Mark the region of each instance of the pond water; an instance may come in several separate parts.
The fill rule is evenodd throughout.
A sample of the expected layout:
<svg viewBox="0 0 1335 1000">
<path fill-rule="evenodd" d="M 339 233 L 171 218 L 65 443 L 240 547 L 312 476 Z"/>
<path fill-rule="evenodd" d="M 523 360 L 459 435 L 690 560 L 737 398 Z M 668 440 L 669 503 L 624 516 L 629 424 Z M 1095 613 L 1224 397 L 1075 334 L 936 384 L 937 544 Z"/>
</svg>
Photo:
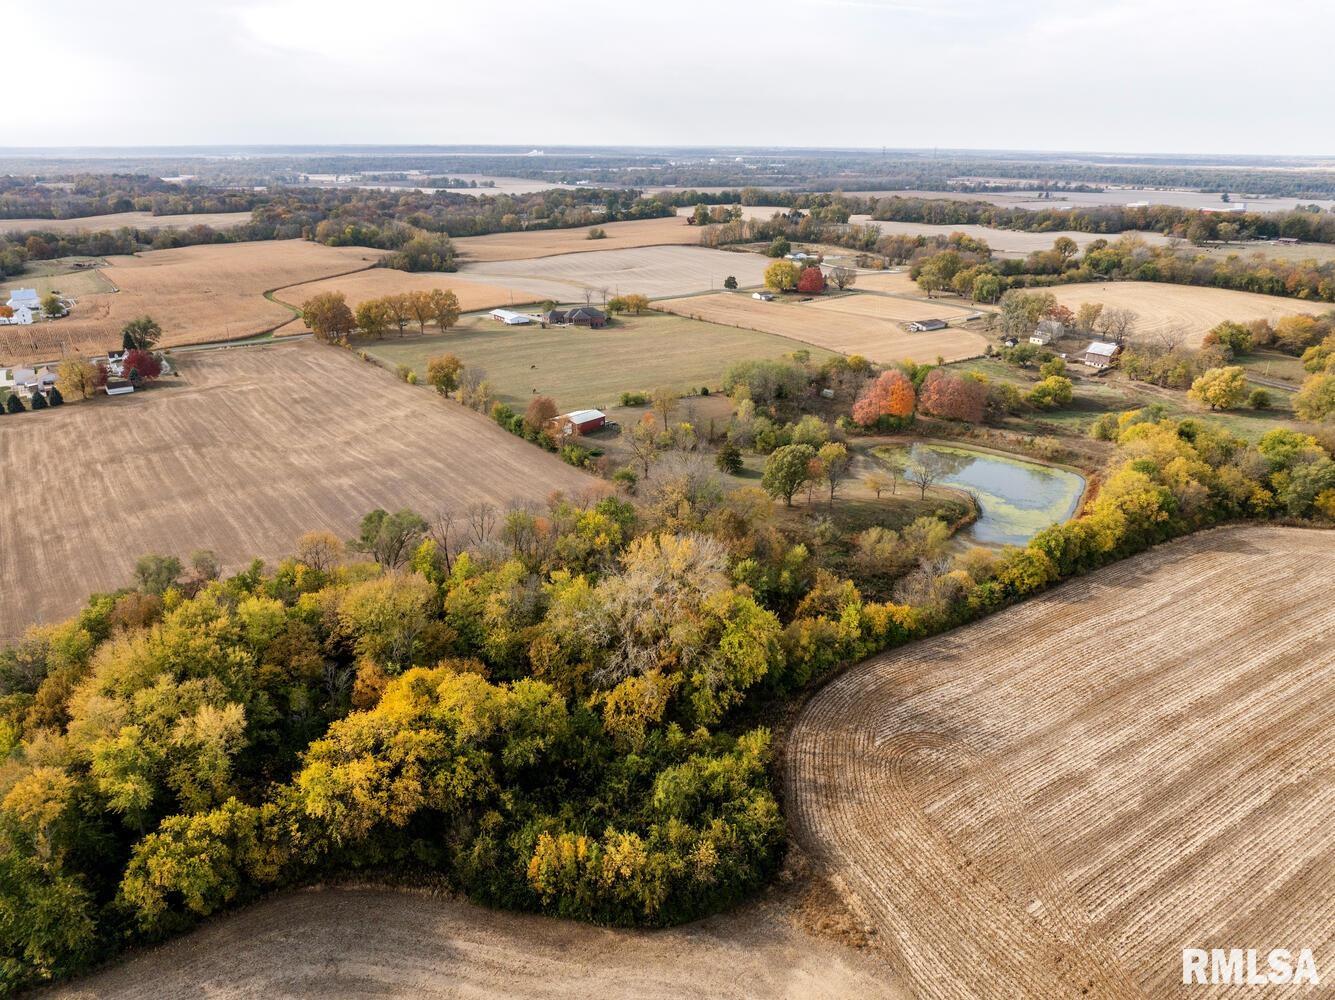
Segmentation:
<svg viewBox="0 0 1335 1000">
<path fill-rule="evenodd" d="M 991 545 L 1022 545 L 1044 528 L 1068 519 L 1075 513 L 1086 482 L 1079 474 L 1012 457 L 947 445 L 915 444 L 909 448 L 887 447 L 875 449 L 879 458 L 901 469 L 913 462 L 926 461 L 938 464 L 942 470 L 937 483 L 970 491 L 978 500 L 981 511 L 978 519 L 958 536 L 976 544 Z"/>
</svg>

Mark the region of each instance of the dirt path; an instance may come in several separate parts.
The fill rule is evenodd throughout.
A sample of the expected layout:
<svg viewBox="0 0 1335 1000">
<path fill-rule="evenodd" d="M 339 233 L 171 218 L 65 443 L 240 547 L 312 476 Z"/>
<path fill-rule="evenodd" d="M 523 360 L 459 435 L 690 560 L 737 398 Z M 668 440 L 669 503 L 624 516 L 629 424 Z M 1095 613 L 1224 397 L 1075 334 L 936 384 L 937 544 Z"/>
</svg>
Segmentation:
<svg viewBox="0 0 1335 1000">
<path fill-rule="evenodd" d="M 617 931 L 530 916 L 494 912 L 444 898 L 382 889 L 333 888 L 289 893 L 215 921 L 188 936 L 47 995 L 56 997 L 160 1000 L 202 996 L 218 1000 L 255 997 L 447 997 L 474 1000 L 578 998 L 653 1000 L 690 997 L 807 1000 L 903 1000 L 880 961 L 801 931 L 787 902 L 766 901 L 686 927 L 658 932 Z"/>
<path fill-rule="evenodd" d="M 1248 526 L 1203 533 L 1093 574 L 975 625 L 860 664 L 832 682 L 801 712 L 786 747 L 785 784 L 792 831 L 880 930 L 899 972 L 921 998 L 1160 998 L 1180 995 L 1182 947 L 1314 948 L 1319 969 L 1335 968 L 1335 757 L 1330 753 L 1335 726 L 1335 533 Z"/>
</svg>

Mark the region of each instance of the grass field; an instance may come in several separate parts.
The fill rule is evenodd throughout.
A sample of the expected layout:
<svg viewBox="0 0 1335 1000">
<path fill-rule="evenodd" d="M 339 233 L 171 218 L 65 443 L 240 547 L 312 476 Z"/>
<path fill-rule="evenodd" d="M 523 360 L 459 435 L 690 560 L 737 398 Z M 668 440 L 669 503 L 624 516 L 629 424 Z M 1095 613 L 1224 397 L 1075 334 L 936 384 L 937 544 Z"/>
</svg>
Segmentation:
<svg viewBox="0 0 1335 1000">
<path fill-rule="evenodd" d="M 685 316 L 777 334 L 843 354 L 860 354 L 881 365 L 909 359 L 925 362 L 934 361 L 939 355 L 949 362 L 983 354 L 987 341 L 979 334 L 956 328 L 927 333 L 907 333 L 898 317 L 915 318 L 964 316 L 963 312 L 948 305 L 927 304 L 888 296 L 849 296 L 806 303 L 778 301 L 762 303 L 746 294 L 721 293 L 655 302 L 656 307 Z"/>
<path fill-rule="evenodd" d="M 0 435 L 0 464 L 25 472 L 7 479 L 8 504 L 24 515 L 0 518 L 0 579 L 14 581 L 0 589 L 0 637 L 12 637 L 34 620 L 50 621 L 73 613 L 90 591 L 125 585 L 137 557 L 149 551 L 185 556 L 195 549 L 212 548 L 231 571 L 251 557 L 279 558 L 305 530 L 326 528 L 348 538 L 363 514 L 376 507 L 411 507 L 426 516 L 480 501 L 542 500 L 553 488 L 575 493 L 596 481 L 470 411 L 403 382 L 344 351 L 304 342 L 194 353 L 178 359 L 183 376 L 142 393 L 5 419 Z M 81 462 L 94 449 L 100 457 Z"/>
<path fill-rule="evenodd" d="M 835 679 L 809 703 L 792 728 L 785 752 L 785 796 L 796 836 L 836 878 L 879 933 L 895 967 L 922 1000 L 1185 997 L 1196 995 L 1180 984 L 1183 947 L 1311 947 L 1321 971 L 1335 963 L 1335 923 L 1330 917 L 1335 839 L 1335 760 L 1329 752 L 1335 709 L 1334 532 L 1243 526 L 1202 533 L 1076 580 L 976 624 L 866 661 Z"/>
<path fill-rule="evenodd" d="M 722 288 L 726 276 L 735 276 L 742 287 L 759 286 L 770 260 L 755 254 L 729 252 L 689 246 L 655 246 L 616 250 L 600 250 L 529 259 L 464 265 L 459 273 L 464 279 L 516 288 L 538 298 L 559 301 L 582 301 L 584 289 L 593 289 L 601 302 L 601 289 L 607 289 L 609 295 L 642 294 L 652 297 L 670 297 Z M 586 250 L 601 246 L 597 243 L 580 248 Z"/>
<path fill-rule="evenodd" d="M 509 327 L 484 317 L 467 317 L 448 334 L 365 343 L 356 346 L 391 365 L 405 364 L 424 375 L 428 356 L 452 352 L 467 364 L 484 367 L 501 400 L 522 407 L 536 394 L 552 396 L 561 409 L 613 406 L 623 391 L 648 391 L 664 384 L 678 389 L 719 388 L 726 369 L 737 360 L 780 357 L 804 346 L 786 338 L 655 313 L 619 318 L 605 329 Z M 817 362 L 827 353 L 814 351 Z"/>
<path fill-rule="evenodd" d="M 252 213 L 248 212 L 209 213 L 155 216 L 147 212 L 129 212 L 60 220 L 44 219 L 0 219 L 0 233 L 40 231 L 58 233 L 113 230 L 127 227 L 141 229 L 187 229 L 200 225 L 223 229 L 250 222 Z"/>
<path fill-rule="evenodd" d="M 116 288 L 102 273 L 104 268 L 100 266 L 74 267 L 74 262 L 103 264 L 99 258 L 78 257 L 28 263 L 23 274 L 5 280 L 3 287 L 6 291 L 0 301 L 8 297 L 10 290 L 20 287 L 35 289 L 42 296 L 53 291 L 65 297 L 78 299 L 88 295 L 115 292 Z"/>
<path fill-rule="evenodd" d="M 514 260 L 597 250 L 609 250 L 658 245 L 681 244 L 693 245 L 699 243 L 700 231 L 678 216 L 597 225 L 606 232 L 605 239 L 589 240 L 588 233 L 593 226 L 551 230 L 533 230 L 454 239 L 453 244 L 458 254 L 465 260 L 473 262 Z"/>
<path fill-rule="evenodd" d="M 55 359 L 67 352 L 93 353 L 119 346 L 121 325 L 142 314 L 150 314 L 163 326 L 163 347 L 247 337 L 266 332 L 292 320 L 292 309 L 264 297 L 265 291 L 372 266 L 382 251 L 364 248 L 333 248 L 300 240 L 193 246 L 110 258 L 100 277 L 120 291 L 84 295 L 66 319 L 24 327 L 0 327 L 0 363 Z"/>
<path fill-rule="evenodd" d="M 456 273 L 406 272 L 388 268 L 374 268 L 283 288 L 275 297 L 296 307 L 313 295 L 328 292 L 342 292 L 352 308 L 365 301 L 399 293 L 440 288 L 454 291 L 464 311 L 484 310 L 502 306 L 540 301 L 544 297 L 496 284 L 487 284 L 469 280 Z"/>
<path fill-rule="evenodd" d="M 1198 346 L 1206 332 L 1223 320 L 1246 322 L 1256 319 L 1276 320 L 1285 316 L 1303 313 L 1318 315 L 1330 309 L 1329 305 L 1273 296 L 1215 288 L 1133 281 L 1073 284 L 1044 289 L 1053 293 L 1059 303 L 1076 310 L 1082 302 L 1101 302 L 1107 307 L 1129 308 L 1139 316 L 1132 338 L 1143 340 L 1161 332 L 1180 331 L 1187 346 Z"/>
<path fill-rule="evenodd" d="M 252 998 L 403 997 L 472 1000 L 556 1000 L 578 996 L 610 1000 L 679 1000 L 684 997 L 708 997 L 714 1000 L 834 1000 L 902 1000 L 906 997 L 882 962 L 804 930 L 800 913 L 789 901 L 766 901 L 682 927 L 650 932 L 617 930 L 479 908 L 441 895 L 360 887 L 328 888 L 286 893 L 212 920 L 191 935 L 137 955 L 49 995 L 69 999 L 160 1000 L 204 995 L 217 1000 Z"/>
</svg>

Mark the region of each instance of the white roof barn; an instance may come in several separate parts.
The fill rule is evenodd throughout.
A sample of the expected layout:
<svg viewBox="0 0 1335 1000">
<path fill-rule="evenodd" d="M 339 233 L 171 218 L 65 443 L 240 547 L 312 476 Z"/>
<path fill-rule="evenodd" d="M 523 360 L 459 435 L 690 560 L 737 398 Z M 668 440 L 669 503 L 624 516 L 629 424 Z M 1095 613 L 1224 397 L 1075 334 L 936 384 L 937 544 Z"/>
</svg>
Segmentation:
<svg viewBox="0 0 1335 1000">
<path fill-rule="evenodd" d="M 532 322 L 532 317 L 528 315 L 505 309 L 498 308 L 491 311 L 490 316 L 494 319 L 509 325 L 518 325 L 527 324 Z"/>
<path fill-rule="evenodd" d="M 40 299 L 36 290 L 29 288 L 17 288 L 11 290 L 10 297 L 6 304 L 12 309 L 16 310 L 21 307 L 25 307 L 31 310 L 36 310 L 40 308 Z"/>
</svg>

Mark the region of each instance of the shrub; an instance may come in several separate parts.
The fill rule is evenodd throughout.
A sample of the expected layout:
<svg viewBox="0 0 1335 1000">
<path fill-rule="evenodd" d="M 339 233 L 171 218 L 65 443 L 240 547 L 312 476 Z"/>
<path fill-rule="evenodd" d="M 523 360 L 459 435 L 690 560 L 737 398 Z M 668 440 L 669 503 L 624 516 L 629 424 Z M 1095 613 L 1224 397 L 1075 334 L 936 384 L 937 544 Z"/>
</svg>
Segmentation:
<svg viewBox="0 0 1335 1000">
<path fill-rule="evenodd" d="M 646 393 L 642 392 L 623 392 L 620 397 L 620 405 L 624 407 L 639 406 L 646 405 L 648 401 L 648 397 Z"/>
<path fill-rule="evenodd" d="M 1248 403 L 1251 408 L 1257 410 L 1265 410 L 1269 409 L 1272 403 L 1272 398 L 1270 392 L 1262 388 L 1257 388 L 1250 393 L 1248 397 Z"/>
</svg>

